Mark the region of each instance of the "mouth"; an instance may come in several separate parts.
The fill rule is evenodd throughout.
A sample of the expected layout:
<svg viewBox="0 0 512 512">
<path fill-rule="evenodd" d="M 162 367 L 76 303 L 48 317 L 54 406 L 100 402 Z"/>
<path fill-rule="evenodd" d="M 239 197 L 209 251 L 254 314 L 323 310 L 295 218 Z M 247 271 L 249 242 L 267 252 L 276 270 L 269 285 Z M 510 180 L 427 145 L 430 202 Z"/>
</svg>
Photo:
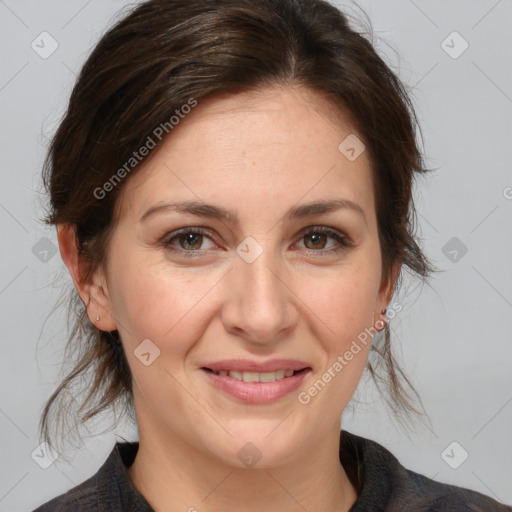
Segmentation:
<svg viewBox="0 0 512 512">
<path fill-rule="evenodd" d="M 231 370 L 214 370 L 203 366 L 201 369 L 219 376 L 227 377 L 248 383 L 270 383 L 288 378 L 307 371 L 312 369 L 308 367 L 298 370 L 288 369 L 284 369 L 268 372 L 239 371 Z"/>
<path fill-rule="evenodd" d="M 200 367 L 201 373 L 206 376 L 208 383 L 216 390 L 236 401 L 248 404 L 269 404 L 293 395 L 299 387 L 308 373 L 312 371 L 312 367 L 304 367 L 300 369 L 285 368 L 262 372 L 221 369 L 214 369 L 206 367 Z"/>
</svg>

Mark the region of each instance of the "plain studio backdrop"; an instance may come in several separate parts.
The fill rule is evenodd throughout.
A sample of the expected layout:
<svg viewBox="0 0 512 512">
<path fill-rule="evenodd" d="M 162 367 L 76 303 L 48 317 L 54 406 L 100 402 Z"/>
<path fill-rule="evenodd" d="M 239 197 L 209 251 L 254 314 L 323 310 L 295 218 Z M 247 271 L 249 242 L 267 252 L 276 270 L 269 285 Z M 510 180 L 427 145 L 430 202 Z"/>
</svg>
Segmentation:
<svg viewBox="0 0 512 512">
<path fill-rule="evenodd" d="M 427 166 L 438 171 L 418 183 L 416 194 L 420 233 L 426 253 L 442 271 L 421 289 L 414 281 L 398 298 L 404 309 L 391 320 L 392 336 L 408 374 L 420 393 L 431 422 L 424 427 L 418 423 L 406 433 L 390 417 L 373 386 L 365 385 L 357 394 L 360 403 L 344 413 L 343 428 L 377 441 L 391 450 L 405 466 L 437 480 L 473 489 L 512 505 L 512 268 L 512 145 L 510 139 L 512 132 L 512 5 L 510 0 L 387 0 L 338 3 L 357 17 L 361 6 L 371 18 L 377 50 L 409 86 L 424 134 Z M 68 454 L 70 464 L 59 459 L 48 465 L 38 460 L 38 421 L 44 403 L 56 386 L 66 338 L 65 310 L 61 308 L 46 321 L 60 292 L 54 281 L 64 267 L 57 250 L 55 232 L 38 221 L 42 213 L 40 171 L 47 143 L 65 108 L 76 75 L 93 45 L 126 1 L 72 0 L 0 0 L 0 55 L 1 156 L 0 217 L 2 248 L 0 255 L 0 308 L 2 335 L 0 423 L 1 439 L 0 511 L 26 511 L 80 483 L 98 470 L 116 441 L 116 433 L 129 440 L 136 440 L 136 430 L 128 425 L 84 440 L 82 446 Z M 58 278 L 58 285 L 71 283 L 69 277 Z M 104 430 L 100 421 L 95 432 Z"/>
</svg>

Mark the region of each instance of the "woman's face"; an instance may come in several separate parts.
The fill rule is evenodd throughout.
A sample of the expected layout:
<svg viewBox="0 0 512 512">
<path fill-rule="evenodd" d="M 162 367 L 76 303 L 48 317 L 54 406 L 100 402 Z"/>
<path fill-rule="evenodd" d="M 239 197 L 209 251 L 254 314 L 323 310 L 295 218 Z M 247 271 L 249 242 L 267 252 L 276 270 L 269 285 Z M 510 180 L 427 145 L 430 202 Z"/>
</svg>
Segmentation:
<svg viewBox="0 0 512 512">
<path fill-rule="evenodd" d="M 371 343 L 362 344 L 358 335 L 373 327 L 391 295 L 391 283 L 381 283 L 381 258 L 368 153 L 353 143 L 355 132 L 348 119 L 315 92 L 291 88 L 268 88 L 199 102 L 125 184 L 117 210 L 118 221 L 109 246 L 108 263 L 104 271 L 104 297 L 96 300 L 103 330 L 119 330 L 130 368 L 140 434 L 164 441 L 172 437 L 232 465 L 243 466 L 242 449 L 261 454 L 260 466 L 271 466 L 293 460 L 299 450 L 312 450 L 328 432 L 339 428 L 341 413 L 355 390 L 366 362 Z M 213 375 L 212 369 L 239 373 Z M 303 370 L 292 376 L 279 370 Z"/>
</svg>

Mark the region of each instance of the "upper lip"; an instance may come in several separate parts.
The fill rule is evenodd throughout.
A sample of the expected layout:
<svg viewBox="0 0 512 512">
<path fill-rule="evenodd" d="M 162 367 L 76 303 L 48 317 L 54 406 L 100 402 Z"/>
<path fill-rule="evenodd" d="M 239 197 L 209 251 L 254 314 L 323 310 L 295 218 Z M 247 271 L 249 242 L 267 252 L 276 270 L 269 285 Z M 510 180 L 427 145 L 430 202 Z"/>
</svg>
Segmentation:
<svg viewBox="0 0 512 512">
<path fill-rule="evenodd" d="M 268 372 L 274 372 L 280 370 L 301 370 L 305 368 L 311 368 L 308 364 L 297 360 L 287 359 L 274 359 L 263 362 L 239 359 L 230 359 L 206 363 L 201 367 L 217 371 L 223 370 L 245 372 L 243 371 L 263 373 Z"/>
</svg>

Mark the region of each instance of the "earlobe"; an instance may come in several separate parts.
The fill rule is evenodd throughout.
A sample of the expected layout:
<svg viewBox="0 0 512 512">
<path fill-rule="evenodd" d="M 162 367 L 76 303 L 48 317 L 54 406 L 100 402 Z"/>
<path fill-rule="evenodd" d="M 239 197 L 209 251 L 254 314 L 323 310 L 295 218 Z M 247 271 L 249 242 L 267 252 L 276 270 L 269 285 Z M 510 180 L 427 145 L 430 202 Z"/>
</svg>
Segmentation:
<svg viewBox="0 0 512 512">
<path fill-rule="evenodd" d="M 86 279 L 85 263 L 80 257 L 77 244 L 76 231 L 76 225 L 60 224 L 57 227 L 57 235 L 61 257 L 71 276 L 74 284 L 86 309 L 90 320 L 99 329 L 105 331 L 113 331 L 117 329 L 116 323 L 112 313 L 111 305 L 105 278 L 102 272 L 98 270 L 92 275 Z"/>
<path fill-rule="evenodd" d="M 387 280 L 381 283 L 381 285 L 377 299 L 374 315 L 374 325 L 378 331 L 382 330 L 387 322 L 386 315 L 387 308 L 392 298 L 396 282 L 400 273 L 402 263 L 399 261 L 395 261 L 392 266 Z"/>
</svg>

